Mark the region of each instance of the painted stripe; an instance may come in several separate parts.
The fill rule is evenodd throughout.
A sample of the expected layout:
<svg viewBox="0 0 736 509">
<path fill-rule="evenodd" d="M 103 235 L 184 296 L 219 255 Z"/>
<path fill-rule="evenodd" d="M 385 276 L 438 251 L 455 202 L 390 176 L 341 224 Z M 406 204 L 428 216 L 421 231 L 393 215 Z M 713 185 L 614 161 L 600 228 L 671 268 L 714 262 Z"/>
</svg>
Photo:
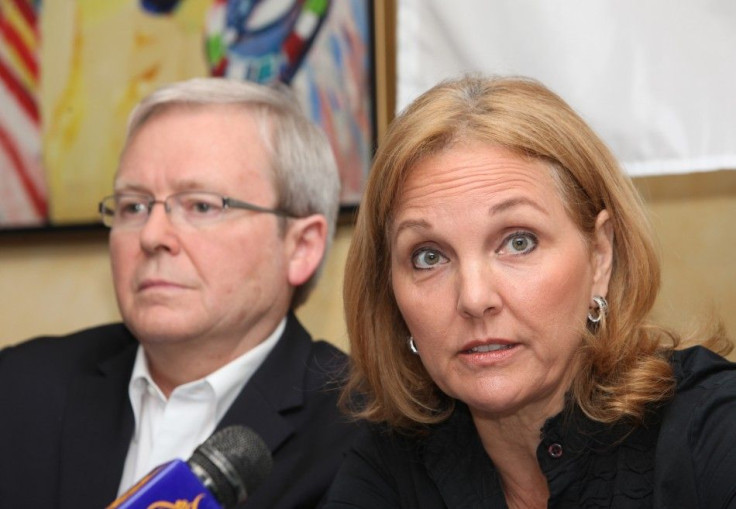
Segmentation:
<svg viewBox="0 0 736 509">
<path fill-rule="evenodd" d="M 0 36 L 6 40 L 8 44 L 17 54 L 20 58 L 24 66 L 33 77 L 36 82 L 38 78 L 38 68 L 35 55 L 24 43 L 18 32 L 10 24 L 1 22 L 0 19 Z"/>
<path fill-rule="evenodd" d="M 0 82 L 0 121 L 6 126 L 21 151 L 28 154 L 39 154 L 41 151 L 41 128 L 39 124 L 33 121 L 10 95 L 2 82 Z"/>
<path fill-rule="evenodd" d="M 47 216 L 48 210 L 46 200 L 40 191 L 34 186 L 26 168 L 21 155 L 12 141 L 9 135 L 0 123 L 0 147 L 7 155 L 15 169 L 25 191 L 31 202 L 36 213 L 43 217 Z"/>
<path fill-rule="evenodd" d="M 0 18 L 4 18 L 6 22 L 15 28 L 26 46 L 35 51 L 38 46 L 37 20 L 28 21 L 13 3 L 9 3 L 5 0 L 7 8 L 4 9 L 3 14 Z M 0 0 L 0 4 L 4 1 Z"/>
<path fill-rule="evenodd" d="M 11 170 L 11 163 L 1 148 L 0 151 L 0 179 L 2 179 L 2 186 L 0 186 L 0 227 L 7 226 L 27 226 L 44 224 L 44 218 L 38 215 L 33 209 L 28 196 L 24 192 L 18 179 L 16 173 Z"/>
<path fill-rule="evenodd" d="M 32 93 L 38 89 L 38 80 L 33 77 L 22 61 L 20 57 L 12 46 L 2 46 L 2 39 L 0 39 L 0 60 L 4 61 L 6 66 L 15 77 L 20 84 L 21 87 Z"/>
<path fill-rule="evenodd" d="M 5 85 L 11 94 L 29 117 L 36 123 L 40 123 L 40 117 L 38 109 L 34 99 L 13 74 L 4 62 L 0 59 L 0 79 Z"/>
<path fill-rule="evenodd" d="M 23 17 L 28 25 L 35 27 L 36 25 L 37 16 L 33 7 L 31 4 L 31 0 L 10 0 L 11 3 L 18 11 Z"/>
</svg>

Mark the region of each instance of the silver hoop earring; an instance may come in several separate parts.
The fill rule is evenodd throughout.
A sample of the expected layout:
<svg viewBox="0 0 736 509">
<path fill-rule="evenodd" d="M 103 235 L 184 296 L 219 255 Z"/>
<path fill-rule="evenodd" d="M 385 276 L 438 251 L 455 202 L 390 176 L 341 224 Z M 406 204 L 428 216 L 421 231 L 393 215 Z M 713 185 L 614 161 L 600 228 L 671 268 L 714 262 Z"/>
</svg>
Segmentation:
<svg viewBox="0 0 736 509">
<path fill-rule="evenodd" d="M 588 312 L 587 319 L 591 324 L 595 325 L 599 323 L 603 317 L 603 316 L 607 314 L 608 304 L 604 297 L 596 295 L 592 298 L 595 304 L 595 306 Z"/>
<path fill-rule="evenodd" d="M 410 336 L 407 341 L 407 344 L 410 350 L 414 355 L 418 355 L 418 351 L 415 344 L 414 339 L 414 338 Z"/>
</svg>

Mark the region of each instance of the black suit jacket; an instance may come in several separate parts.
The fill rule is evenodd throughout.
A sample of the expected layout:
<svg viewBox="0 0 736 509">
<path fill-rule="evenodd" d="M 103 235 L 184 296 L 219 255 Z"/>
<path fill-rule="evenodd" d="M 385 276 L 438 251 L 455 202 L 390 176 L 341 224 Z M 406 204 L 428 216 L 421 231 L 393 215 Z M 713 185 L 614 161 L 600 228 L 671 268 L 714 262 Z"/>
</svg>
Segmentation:
<svg viewBox="0 0 736 509">
<path fill-rule="evenodd" d="M 128 396 L 128 385 L 138 343 L 123 324 L 113 324 L 81 331 L 66 337 L 40 338 L 0 351 L 0 506 L 19 508 L 102 508 L 115 499 L 135 422 Z M 282 508 L 313 507 L 319 503 L 358 428 L 337 411 L 338 381 L 347 360 L 344 354 L 326 342 L 314 342 L 294 316 L 290 315 L 282 338 L 246 385 L 219 424 L 218 429 L 233 424 L 249 426 L 263 438 L 272 452 L 274 463 L 272 474 L 248 499 L 243 508 Z"/>
</svg>

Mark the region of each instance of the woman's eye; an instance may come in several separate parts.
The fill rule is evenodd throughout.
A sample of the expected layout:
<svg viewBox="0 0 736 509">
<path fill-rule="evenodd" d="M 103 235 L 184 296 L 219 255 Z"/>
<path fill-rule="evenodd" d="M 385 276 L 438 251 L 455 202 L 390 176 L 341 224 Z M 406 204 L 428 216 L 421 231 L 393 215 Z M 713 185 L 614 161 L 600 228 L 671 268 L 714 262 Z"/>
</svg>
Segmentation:
<svg viewBox="0 0 736 509">
<path fill-rule="evenodd" d="M 508 253 L 513 255 L 528 254 L 536 248 L 538 242 L 536 237 L 534 234 L 527 232 L 518 232 L 511 235 L 504 240 L 504 242 L 499 251 L 501 253 Z"/>
<path fill-rule="evenodd" d="M 418 269 L 430 269 L 437 265 L 446 261 L 445 257 L 441 255 L 438 251 L 433 249 L 424 248 L 415 252 L 412 256 L 412 262 L 414 267 Z"/>
</svg>

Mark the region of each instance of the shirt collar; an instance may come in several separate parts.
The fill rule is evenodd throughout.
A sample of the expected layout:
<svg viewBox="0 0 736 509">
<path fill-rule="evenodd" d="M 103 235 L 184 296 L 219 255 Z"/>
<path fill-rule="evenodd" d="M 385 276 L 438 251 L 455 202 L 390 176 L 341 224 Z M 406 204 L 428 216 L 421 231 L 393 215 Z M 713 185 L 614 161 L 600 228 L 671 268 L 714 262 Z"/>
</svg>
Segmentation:
<svg viewBox="0 0 736 509">
<path fill-rule="evenodd" d="M 173 397 L 177 390 L 204 384 L 210 387 L 216 400 L 216 421 L 220 421 L 245 385 L 272 350 L 285 330 L 287 320 L 285 316 L 273 332 L 263 341 L 256 346 L 217 370 L 202 378 L 188 383 L 174 389 Z M 129 384 L 129 396 L 135 420 L 135 429 L 134 436 L 138 435 L 143 396 L 146 390 L 153 390 L 159 399 L 165 401 L 166 397 L 154 381 L 150 372 L 143 347 L 139 345 L 137 349 L 136 356 Z"/>
</svg>

